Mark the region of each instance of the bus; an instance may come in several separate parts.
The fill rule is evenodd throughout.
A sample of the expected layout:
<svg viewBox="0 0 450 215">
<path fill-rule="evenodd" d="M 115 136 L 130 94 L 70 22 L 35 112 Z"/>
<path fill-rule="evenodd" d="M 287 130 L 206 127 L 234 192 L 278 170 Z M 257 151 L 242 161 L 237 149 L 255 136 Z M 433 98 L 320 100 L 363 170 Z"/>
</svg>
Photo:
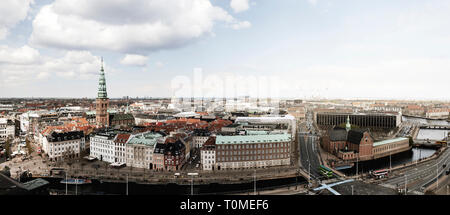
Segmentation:
<svg viewBox="0 0 450 215">
<path fill-rule="evenodd" d="M 383 169 L 381 170 L 372 171 L 371 170 L 370 175 L 373 177 L 377 179 L 379 179 L 383 178 L 388 177 L 388 171 L 387 169 Z"/>
<path fill-rule="evenodd" d="M 334 175 L 331 169 L 328 168 L 322 165 L 320 165 L 319 170 L 320 173 L 327 178 L 331 178 L 335 176 Z"/>
</svg>

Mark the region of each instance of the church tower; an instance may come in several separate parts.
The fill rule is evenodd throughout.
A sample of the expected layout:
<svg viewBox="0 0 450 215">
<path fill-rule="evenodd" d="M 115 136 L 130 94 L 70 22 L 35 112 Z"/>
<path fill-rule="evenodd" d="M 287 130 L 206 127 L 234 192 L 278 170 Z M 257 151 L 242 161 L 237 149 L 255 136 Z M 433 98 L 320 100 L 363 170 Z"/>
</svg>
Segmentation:
<svg viewBox="0 0 450 215">
<path fill-rule="evenodd" d="M 347 133 L 350 129 L 351 131 L 351 128 L 350 119 L 348 115 L 347 117 L 346 127 Z"/>
<path fill-rule="evenodd" d="M 102 57 L 100 75 L 99 80 L 98 95 L 96 101 L 96 121 L 97 127 L 108 127 L 109 125 L 109 115 L 107 111 L 109 106 L 109 98 L 107 97 L 107 93 L 105 75 L 103 67 L 103 59 Z"/>
</svg>

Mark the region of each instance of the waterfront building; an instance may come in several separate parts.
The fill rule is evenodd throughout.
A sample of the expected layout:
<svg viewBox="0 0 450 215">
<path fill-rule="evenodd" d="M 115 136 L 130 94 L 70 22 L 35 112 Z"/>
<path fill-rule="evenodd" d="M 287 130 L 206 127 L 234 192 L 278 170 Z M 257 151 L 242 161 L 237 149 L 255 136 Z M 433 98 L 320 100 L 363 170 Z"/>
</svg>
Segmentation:
<svg viewBox="0 0 450 215">
<path fill-rule="evenodd" d="M 75 131 L 63 132 L 53 131 L 50 135 L 43 137 L 43 149 L 44 153 L 47 154 L 48 158 L 52 161 L 63 160 L 66 158 L 79 158 L 82 148 L 85 144 L 85 137 L 83 131 Z"/>
<path fill-rule="evenodd" d="M 185 146 L 182 142 L 181 140 L 176 140 L 175 142 L 171 141 L 169 141 L 165 144 L 164 155 L 164 166 L 166 170 L 172 171 L 176 171 L 180 169 L 184 164 L 186 160 L 185 157 Z"/>
<path fill-rule="evenodd" d="M 257 168 L 273 166 L 288 165 L 290 164 L 290 147 L 292 139 L 290 134 L 286 133 L 274 133 L 263 131 L 249 131 L 244 135 L 232 135 L 228 136 L 218 135 L 216 137 L 216 162 L 217 170 L 230 169 Z"/>
<path fill-rule="evenodd" d="M 209 137 L 207 141 L 202 145 L 200 152 L 200 156 L 202 168 L 204 170 L 209 170 L 207 171 L 215 170 L 216 160 L 216 137 Z"/>
<path fill-rule="evenodd" d="M 100 132 L 96 134 L 90 138 L 90 156 L 93 157 L 97 158 L 99 160 L 111 163 L 114 163 L 116 160 L 116 155 L 115 149 L 116 151 L 116 145 L 115 141 L 117 134 L 117 132 L 113 131 L 106 131 L 104 132 Z"/>
<path fill-rule="evenodd" d="M 155 146 L 159 141 L 160 143 L 164 142 L 164 137 L 162 134 L 153 132 L 145 132 L 145 133 L 134 135 L 130 138 L 126 144 L 126 165 L 139 168 L 153 169 L 156 167 L 153 161 L 153 157 Z"/>
<path fill-rule="evenodd" d="M 345 161 L 352 161 L 352 162 L 376 159 L 398 153 L 411 149 L 408 138 L 397 138 L 380 141 L 375 141 L 368 131 L 366 130 L 355 129 L 347 131 L 342 128 L 336 128 L 329 131 L 327 135 L 322 138 L 322 148 L 326 151 L 335 155 L 339 158 Z"/>
<path fill-rule="evenodd" d="M 103 58 L 100 73 L 99 84 L 98 91 L 98 95 L 96 101 L 96 123 L 97 127 L 108 127 L 109 125 L 109 116 L 108 111 L 109 103 L 109 99 L 107 96 L 107 92 L 105 75 L 103 67 Z"/>
<path fill-rule="evenodd" d="M 447 108 L 434 108 L 427 110 L 425 114 L 426 118 L 448 118 L 449 116 L 449 109 Z"/>
<path fill-rule="evenodd" d="M 164 155 L 166 147 L 165 143 L 158 143 L 155 145 L 155 149 L 153 155 L 153 162 L 154 166 L 152 167 L 156 170 L 164 170 Z"/>
<path fill-rule="evenodd" d="M 125 133 L 120 133 L 115 137 L 114 141 L 115 145 L 115 155 L 114 159 L 115 163 L 126 164 L 127 159 L 126 150 L 126 145 L 131 136 L 131 134 Z"/>
</svg>

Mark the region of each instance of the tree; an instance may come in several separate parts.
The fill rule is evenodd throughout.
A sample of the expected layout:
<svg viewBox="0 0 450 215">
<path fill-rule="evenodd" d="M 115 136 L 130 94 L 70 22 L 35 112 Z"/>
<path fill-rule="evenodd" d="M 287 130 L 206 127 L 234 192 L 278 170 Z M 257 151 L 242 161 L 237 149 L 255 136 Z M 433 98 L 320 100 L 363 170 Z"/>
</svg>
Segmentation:
<svg viewBox="0 0 450 215">
<path fill-rule="evenodd" d="M 10 168 L 7 166 L 5 166 L 3 170 L 0 172 L 9 177 L 11 176 L 10 172 Z"/>
<path fill-rule="evenodd" d="M 12 139 L 8 138 L 5 145 L 5 154 L 6 158 L 9 158 L 11 155 L 11 140 Z"/>
<path fill-rule="evenodd" d="M 33 151 L 33 149 L 30 142 L 31 142 L 27 137 L 26 142 L 26 147 L 28 151 L 28 154 L 32 155 L 31 154 Z"/>
<path fill-rule="evenodd" d="M 413 138 L 410 136 L 408 136 L 409 140 L 409 146 L 412 146 L 414 143 Z"/>
</svg>

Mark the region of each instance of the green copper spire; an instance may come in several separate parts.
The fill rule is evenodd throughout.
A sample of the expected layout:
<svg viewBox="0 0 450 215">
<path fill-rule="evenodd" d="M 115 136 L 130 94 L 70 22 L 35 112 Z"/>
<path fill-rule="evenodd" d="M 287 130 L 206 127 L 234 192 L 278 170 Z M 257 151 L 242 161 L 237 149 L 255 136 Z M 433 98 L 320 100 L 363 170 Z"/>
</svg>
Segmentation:
<svg viewBox="0 0 450 215">
<path fill-rule="evenodd" d="M 347 133 L 350 129 L 351 131 L 351 126 L 349 116 L 347 116 L 347 120 L 346 127 Z"/>
<path fill-rule="evenodd" d="M 107 93 L 106 84 L 105 75 L 103 67 L 103 57 L 101 61 L 101 66 L 99 82 L 98 93 L 98 98 L 107 98 Z"/>
</svg>

